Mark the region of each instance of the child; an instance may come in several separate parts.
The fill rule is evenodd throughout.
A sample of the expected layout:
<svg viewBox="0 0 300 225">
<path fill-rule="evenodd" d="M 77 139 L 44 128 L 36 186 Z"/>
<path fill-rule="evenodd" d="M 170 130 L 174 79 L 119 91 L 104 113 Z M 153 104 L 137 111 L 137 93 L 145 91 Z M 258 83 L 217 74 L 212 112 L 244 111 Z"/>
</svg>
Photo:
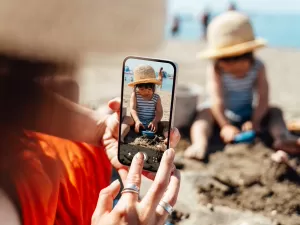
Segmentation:
<svg viewBox="0 0 300 225">
<path fill-rule="evenodd" d="M 160 96 L 155 93 L 155 85 L 160 85 L 161 83 L 156 77 L 154 69 L 150 66 L 146 65 L 141 65 L 136 67 L 134 71 L 134 81 L 128 84 L 128 86 L 133 87 L 133 91 L 131 95 L 130 102 L 130 110 L 131 116 L 125 116 L 122 123 L 121 128 L 121 142 L 124 142 L 124 140 L 129 131 L 131 126 L 134 126 L 135 133 L 139 133 L 143 129 L 150 130 L 156 132 L 158 128 L 158 124 L 161 120 L 163 116 L 163 110 Z"/>
<path fill-rule="evenodd" d="M 233 141 L 235 136 L 242 131 L 252 130 L 261 132 L 261 128 L 266 127 L 274 140 L 273 146 L 276 150 L 280 149 L 289 153 L 295 154 L 300 153 L 300 139 L 291 135 L 288 131 L 284 122 L 281 110 L 277 108 L 270 108 L 269 103 L 269 98 L 268 83 L 265 68 L 263 62 L 256 58 L 253 51 L 259 48 L 265 46 L 265 41 L 254 37 L 253 31 L 248 17 L 240 13 L 234 11 L 230 11 L 223 14 L 214 19 L 208 28 L 208 41 L 210 49 L 200 54 L 202 58 L 212 59 L 207 71 L 208 76 L 207 81 L 209 93 L 209 99 L 201 106 L 201 110 L 191 128 L 191 138 L 192 144 L 185 152 L 185 157 L 203 160 L 206 156 L 208 141 L 212 134 L 215 122 L 220 128 L 220 135 L 226 144 Z"/>
</svg>

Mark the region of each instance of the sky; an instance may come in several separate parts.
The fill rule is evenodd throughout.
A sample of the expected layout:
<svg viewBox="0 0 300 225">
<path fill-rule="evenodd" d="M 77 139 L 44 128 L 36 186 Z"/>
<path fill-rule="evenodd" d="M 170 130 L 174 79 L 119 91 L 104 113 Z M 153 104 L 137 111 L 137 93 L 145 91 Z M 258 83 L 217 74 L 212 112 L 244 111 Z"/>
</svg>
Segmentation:
<svg viewBox="0 0 300 225">
<path fill-rule="evenodd" d="M 174 69 L 172 65 L 168 63 L 164 63 L 158 62 L 149 61 L 134 59 L 128 59 L 125 64 L 127 67 L 128 65 L 131 70 L 134 70 L 135 67 L 139 65 L 144 64 L 152 66 L 156 73 L 157 71 L 157 74 L 162 66 L 164 68 L 162 69 L 168 73 L 168 74 L 173 75 L 174 73 Z"/>
<path fill-rule="evenodd" d="M 239 9 L 245 11 L 251 11 L 273 13 L 283 12 L 286 13 L 296 13 L 296 12 L 300 13 L 300 0 L 233 0 L 236 4 Z M 172 15 L 179 12 L 186 13 L 190 13 L 196 15 L 201 12 L 206 8 L 215 11 L 222 11 L 226 10 L 228 6 L 231 1 L 229 0 L 168 0 L 168 13 Z"/>
</svg>

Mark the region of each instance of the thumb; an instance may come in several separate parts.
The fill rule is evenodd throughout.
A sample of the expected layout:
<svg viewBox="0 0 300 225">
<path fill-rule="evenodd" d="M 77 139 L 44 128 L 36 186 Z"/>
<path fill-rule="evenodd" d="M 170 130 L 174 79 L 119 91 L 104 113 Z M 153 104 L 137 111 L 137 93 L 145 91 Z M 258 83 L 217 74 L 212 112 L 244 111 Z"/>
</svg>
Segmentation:
<svg viewBox="0 0 300 225">
<path fill-rule="evenodd" d="M 105 214 L 105 213 L 109 213 L 112 209 L 113 205 L 113 201 L 116 196 L 118 195 L 120 188 L 120 184 L 119 180 L 115 180 L 114 182 L 109 185 L 109 186 L 101 190 L 99 196 L 96 208 L 94 212 L 93 217 L 94 219 L 96 216 L 100 216 L 99 217 Z"/>
<path fill-rule="evenodd" d="M 108 102 L 108 104 L 109 108 L 115 112 L 119 112 L 120 110 L 120 98 L 115 98 L 111 100 Z"/>
</svg>

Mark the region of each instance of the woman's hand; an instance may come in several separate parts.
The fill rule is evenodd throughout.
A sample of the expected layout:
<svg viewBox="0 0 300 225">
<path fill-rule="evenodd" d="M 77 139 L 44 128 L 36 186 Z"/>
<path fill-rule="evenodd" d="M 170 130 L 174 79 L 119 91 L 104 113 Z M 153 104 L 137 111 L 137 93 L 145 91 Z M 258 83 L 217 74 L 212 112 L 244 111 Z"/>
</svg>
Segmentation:
<svg viewBox="0 0 300 225">
<path fill-rule="evenodd" d="M 180 185 L 180 173 L 175 168 L 173 164 L 175 153 L 173 149 L 168 149 L 163 156 L 155 179 L 149 190 L 140 202 L 138 193 L 128 192 L 123 193 L 116 206 L 112 209 L 114 199 L 118 194 L 120 187 L 120 183 L 116 181 L 106 188 L 101 191 L 99 197 L 97 205 L 92 218 L 92 225 L 121 225 L 125 224 L 136 225 L 163 225 L 168 215 L 166 210 L 158 204 L 162 201 L 173 207 L 176 202 Z M 143 168 L 144 159 L 143 158 L 143 154 L 137 153 L 132 162 L 124 187 L 128 185 L 134 185 L 139 188 L 141 183 L 141 175 Z"/>
<path fill-rule="evenodd" d="M 126 179 L 128 171 L 128 167 L 121 164 L 118 160 L 118 137 L 119 133 L 120 105 L 120 100 L 121 99 L 118 98 L 111 100 L 108 104 L 109 107 L 114 113 L 110 115 L 103 116 L 103 118 L 98 124 L 100 132 L 98 136 L 105 148 L 106 153 L 112 165 L 117 169 L 120 176 L 123 181 Z M 180 139 L 180 134 L 177 128 L 173 128 L 170 133 L 170 147 L 175 148 L 178 143 Z M 154 179 L 154 174 L 150 172 L 144 171 L 143 174 L 150 179 Z"/>
</svg>

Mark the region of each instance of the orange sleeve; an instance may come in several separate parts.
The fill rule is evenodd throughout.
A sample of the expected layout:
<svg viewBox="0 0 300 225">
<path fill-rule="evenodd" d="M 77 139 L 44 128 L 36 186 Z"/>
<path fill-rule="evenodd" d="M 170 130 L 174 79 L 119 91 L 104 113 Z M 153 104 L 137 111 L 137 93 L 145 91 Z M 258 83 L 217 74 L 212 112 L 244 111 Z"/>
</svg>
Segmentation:
<svg viewBox="0 0 300 225">
<path fill-rule="evenodd" d="M 70 224 L 87 225 L 91 225 L 91 217 L 95 208 L 100 190 L 109 185 L 111 174 L 111 166 L 103 148 L 99 148 L 83 143 L 78 143 L 38 133 L 27 132 L 27 136 L 31 141 L 24 141 L 28 147 L 18 155 L 17 162 L 18 167 L 17 171 L 14 175 L 14 180 L 19 198 L 23 223 L 25 225 L 51 225 L 55 224 L 60 225 Z"/>
</svg>

